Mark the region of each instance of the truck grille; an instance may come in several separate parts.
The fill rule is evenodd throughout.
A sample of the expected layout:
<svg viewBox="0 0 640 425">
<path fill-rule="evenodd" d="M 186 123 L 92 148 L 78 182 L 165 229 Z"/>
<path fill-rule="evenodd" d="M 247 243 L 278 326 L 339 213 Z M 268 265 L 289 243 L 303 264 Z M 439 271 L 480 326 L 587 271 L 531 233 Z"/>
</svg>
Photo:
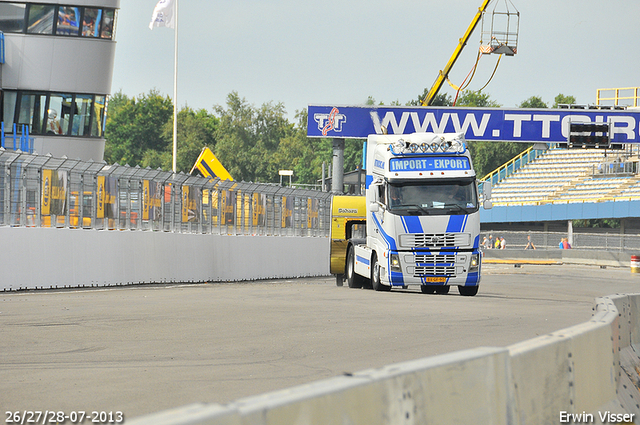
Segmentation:
<svg viewBox="0 0 640 425">
<path fill-rule="evenodd" d="M 420 277 L 425 275 L 446 276 L 450 276 L 455 275 L 455 267 L 451 266 L 452 267 L 446 266 L 448 267 L 442 266 L 416 266 L 414 272 L 414 277 Z"/>
<path fill-rule="evenodd" d="M 455 263 L 455 255 L 417 255 L 413 257 L 416 264 L 436 264 L 451 263 Z"/>
<path fill-rule="evenodd" d="M 469 246 L 470 235 L 466 233 L 445 233 L 443 234 L 404 234 L 400 236 L 400 243 L 403 248 L 437 248 L 444 247 L 465 246 Z"/>
</svg>

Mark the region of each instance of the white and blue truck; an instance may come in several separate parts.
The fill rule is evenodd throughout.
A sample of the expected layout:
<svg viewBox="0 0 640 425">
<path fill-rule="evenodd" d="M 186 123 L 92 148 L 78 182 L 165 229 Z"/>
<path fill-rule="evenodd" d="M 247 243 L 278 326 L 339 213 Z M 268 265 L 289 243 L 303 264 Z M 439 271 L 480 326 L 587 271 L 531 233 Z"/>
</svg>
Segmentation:
<svg viewBox="0 0 640 425">
<path fill-rule="evenodd" d="M 460 295 L 473 296 L 477 294 L 481 278 L 482 258 L 480 247 L 480 226 L 479 207 L 491 208 L 490 183 L 485 183 L 481 200 L 475 171 L 462 133 L 443 134 L 427 133 L 416 133 L 404 135 L 369 135 L 366 145 L 366 238 L 350 239 L 345 254 L 344 275 L 350 287 L 371 287 L 380 292 L 417 285 L 423 293 L 447 294 L 451 286 L 458 286 Z"/>
</svg>

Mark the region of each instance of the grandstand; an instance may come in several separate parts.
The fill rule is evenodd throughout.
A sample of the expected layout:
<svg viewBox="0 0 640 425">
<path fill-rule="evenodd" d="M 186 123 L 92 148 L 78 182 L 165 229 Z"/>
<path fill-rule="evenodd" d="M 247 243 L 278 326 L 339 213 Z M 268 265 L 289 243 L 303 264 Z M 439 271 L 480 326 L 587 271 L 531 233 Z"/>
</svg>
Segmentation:
<svg viewBox="0 0 640 425">
<path fill-rule="evenodd" d="M 495 206 L 538 206 L 552 204 L 597 203 L 612 201 L 640 201 L 640 179 L 639 174 L 640 150 L 638 146 L 627 145 L 624 151 L 596 149 L 560 149 L 553 146 L 544 151 L 529 149 L 483 178 L 493 184 L 492 197 Z M 563 108 L 580 109 L 636 109 L 640 107 L 640 87 L 626 87 L 622 88 L 597 89 L 596 105 L 559 105 Z"/>
<path fill-rule="evenodd" d="M 552 146 L 546 150 L 527 150 L 482 179 L 493 183 L 492 196 L 494 208 L 490 210 L 481 210 L 482 236 L 497 235 L 505 237 L 509 249 L 525 249 L 529 236 L 538 249 L 558 249 L 558 241 L 567 236 L 572 248 L 640 252 L 640 181 L 639 170 L 640 152 L 637 147 L 628 147 L 623 151 L 616 151 L 596 149 L 565 149 Z M 619 228 L 573 228 L 573 221 L 583 219 L 619 219 Z"/>
<path fill-rule="evenodd" d="M 530 149 L 485 177 L 484 181 L 492 181 L 493 185 L 492 196 L 494 205 L 499 206 L 524 205 L 533 205 L 593 202 L 640 199 L 640 179 L 638 175 L 638 150 L 630 148 L 624 151 L 607 151 L 600 149 L 566 149 L 552 148 L 546 151 L 534 151 Z"/>
</svg>

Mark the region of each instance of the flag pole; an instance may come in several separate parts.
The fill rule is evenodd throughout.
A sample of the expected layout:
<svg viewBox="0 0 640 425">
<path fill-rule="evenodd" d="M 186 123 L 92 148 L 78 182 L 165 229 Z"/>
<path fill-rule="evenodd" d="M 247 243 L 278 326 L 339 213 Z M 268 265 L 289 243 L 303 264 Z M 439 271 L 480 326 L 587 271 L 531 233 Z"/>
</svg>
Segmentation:
<svg viewBox="0 0 640 425">
<path fill-rule="evenodd" d="M 172 169 L 175 174 L 177 170 L 177 114 L 178 110 L 177 99 L 177 85 L 178 63 L 178 0 L 175 0 L 175 15 L 174 20 L 175 24 L 174 55 L 174 81 L 173 104 L 174 108 L 173 115 L 173 158 Z"/>
</svg>

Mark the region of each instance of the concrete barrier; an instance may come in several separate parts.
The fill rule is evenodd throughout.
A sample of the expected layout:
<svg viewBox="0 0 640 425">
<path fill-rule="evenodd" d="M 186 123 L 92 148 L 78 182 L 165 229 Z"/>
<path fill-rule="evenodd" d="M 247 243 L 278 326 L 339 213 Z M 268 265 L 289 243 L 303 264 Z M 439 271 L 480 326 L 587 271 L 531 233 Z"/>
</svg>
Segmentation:
<svg viewBox="0 0 640 425">
<path fill-rule="evenodd" d="M 387 424 L 466 423 L 509 424 L 513 415 L 512 406 L 508 390 L 509 374 L 507 349 L 479 348 L 364 371 L 348 376 L 337 377 L 258 396 L 241 399 L 226 406 L 214 405 L 195 405 L 127 421 L 131 425 L 168 425 L 241 424 L 264 425 L 305 424 Z"/>
<path fill-rule="evenodd" d="M 2 272 L 0 276 L 0 291 L 25 289 L 104 286 L 148 283 L 232 281 L 329 275 L 329 270 L 329 238 L 320 237 L 250 236 L 235 236 L 162 232 L 82 230 L 76 229 L 27 228 L 0 227 L 0 251 L 2 255 Z"/>
<path fill-rule="evenodd" d="M 630 267 L 631 259 L 631 252 L 609 251 L 572 249 L 566 250 L 511 250 L 507 249 L 503 250 L 490 249 L 484 251 L 484 262 L 488 264 L 495 263 L 546 264 L 579 264 L 618 267 Z"/>
<path fill-rule="evenodd" d="M 612 407 L 607 405 L 616 398 L 617 383 L 616 378 L 616 364 L 612 347 L 612 327 L 609 323 L 618 317 L 615 311 L 607 311 L 604 317 L 570 328 L 511 346 L 510 351 L 514 397 L 517 408 L 519 424 L 558 423 L 561 412 L 574 414 L 584 412 L 591 413 Z"/>
<path fill-rule="evenodd" d="M 504 348 L 482 347 L 388 366 L 315 382 L 285 390 L 239 400 L 224 406 L 199 404 L 130 420 L 129 425 L 208 425 L 231 424 L 254 425 L 289 424 L 365 424 L 370 425 L 479 423 L 486 424 L 622 423 L 640 420 L 640 375 L 640 357 L 636 354 L 640 344 L 640 294 L 602 297 L 596 300 L 592 319 L 585 323 Z"/>
</svg>

